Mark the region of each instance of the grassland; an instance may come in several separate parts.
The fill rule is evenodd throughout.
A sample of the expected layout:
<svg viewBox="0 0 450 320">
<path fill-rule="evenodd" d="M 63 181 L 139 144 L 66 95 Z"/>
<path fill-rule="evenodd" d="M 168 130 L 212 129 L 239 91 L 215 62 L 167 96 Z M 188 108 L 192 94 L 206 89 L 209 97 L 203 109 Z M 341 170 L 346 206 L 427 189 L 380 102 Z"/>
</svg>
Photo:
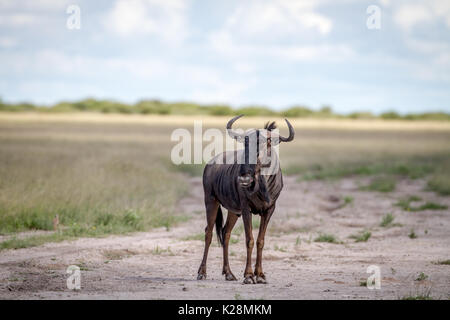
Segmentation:
<svg viewBox="0 0 450 320">
<path fill-rule="evenodd" d="M 58 232 L 50 235 L 37 236 L 25 239 L 11 239 L 2 243 L 0 247 L 21 247 L 40 243 L 44 241 L 59 241 L 69 237 L 88 236 L 99 236 L 112 233 L 125 233 L 131 231 L 147 230 L 152 227 L 164 227 L 168 228 L 176 222 L 187 219 L 176 215 L 174 205 L 187 189 L 181 174 L 173 171 L 165 157 L 170 151 L 165 128 L 128 124 L 54 122 L 40 121 L 25 122 L 5 121 L 1 119 L 0 131 L 0 234 L 8 234 L 30 230 L 53 230 L 55 215 L 59 218 Z"/>
<path fill-rule="evenodd" d="M 192 116 L 121 115 L 82 114 L 0 113 L 0 235 L 10 235 L 29 230 L 53 230 L 55 215 L 59 218 L 58 231 L 52 234 L 38 235 L 28 238 L 13 237 L 0 243 L 0 248 L 17 248 L 82 236 L 94 236 L 148 230 L 156 226 L 169 229 L 173 224 L 190 218 L 178 215 L 175 209 L 176 203 L 188 190 L 187 175 L 200 175 L 203 165 L 190 165 L 174 166 L 170 160 L 170 150 L 175 143 L 170 141 L 170 135 L 175 128 L 185 127 L 192 132 L 194 120 L 203 120 L 204 129 L 211 127 L 224 128 L 227 117 Z M 372 181 L 366 188 L 370 191 L 388 192 L 394 188 L 397 177 L 428 179 L 428 188 L 445 195 L 450 194 L 450 124 L 446 122 L 414 122 L 373 120 L 295 119 L 291 121 L 296 129 L 296 139 L 291 143 L 281 145 L 280 154 L 284 173 L 298 175 L 300 179 L 336 179 L 350 175 L 370 176 Z M 255 117 L 239 120 L 242 127 L 260 127 L 268 118 Z M 280 121 L 281 133 L 286 132 L 285 125 Z"/>
</svg>

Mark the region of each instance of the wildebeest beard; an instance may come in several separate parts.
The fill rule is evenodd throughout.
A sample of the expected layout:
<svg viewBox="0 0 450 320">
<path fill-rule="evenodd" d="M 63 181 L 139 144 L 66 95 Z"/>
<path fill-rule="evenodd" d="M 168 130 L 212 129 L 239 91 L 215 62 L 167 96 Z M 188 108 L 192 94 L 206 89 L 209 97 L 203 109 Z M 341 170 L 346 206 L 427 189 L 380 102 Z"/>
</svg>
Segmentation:
<svg viewBox="0 0 450 320">
<path fill-rule="evenodd" d="M 254 196 L 258 191 L 265 203 L 270 203 L 270 196 L 267 187 L 266 180 L 262 174 L 261 176 L 261 163 L 259 159 L 259 154 L 260 150 L 259 145 L 259 137 L 260 133 L 258 129 L 256 132 L 256 141 L 251 142 L 255 144 L 250 144 L 250 140 L 249 136 L 245 136 L 244 143 L 244 163 L 245 164 L 241 165 L 240 174 L 241 177 L 250 176 L 252 180 L 251 184 L 245 188 L 246 193 L 250 196 Z"/>
</svg>

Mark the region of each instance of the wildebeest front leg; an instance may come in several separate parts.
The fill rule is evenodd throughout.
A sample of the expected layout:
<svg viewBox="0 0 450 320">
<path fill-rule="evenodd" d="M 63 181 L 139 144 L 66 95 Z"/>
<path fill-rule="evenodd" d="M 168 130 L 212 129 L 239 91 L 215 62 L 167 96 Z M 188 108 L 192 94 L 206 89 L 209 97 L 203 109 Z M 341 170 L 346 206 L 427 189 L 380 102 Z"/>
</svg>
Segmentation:
<svg viewBox="0 0 450 320">
<path fill-rule="evenodd" d="M 229 239 L 230 241 L 231 232 L 238 218 L 238 216 L 234 213 L 230 211 L 228 211 L 227 219 L 226 223 L 224 227 L 224 232 L 223 259 L 223 270 L 222 274 L 225 275 L 225 279 L 228 281 L 234 280 L 238 280 L 236 278 L 231 271 L 229 264 L 228 255 Z"/>
<path fill-rule="evenodd" d="M 252 213 L 248 211 L 242 213 L 243 219 L 246 239 L 247 255 L 247 259 L 246 266 L 244 274 L 244 284 L 250 284 L 255 283 L 255 281 L 253 272 L 251 264 L 251 257 L 254 244 L 253 236 L 252 231 Z"/>
<path fill-rule="evenodd" d="M 213 230 L 217 215 L 219 204 L 215 199 L 205 201 L 206 211 L 207 225 L 205 229 L 205 245 L 203 258 L 198 271 L 198 275 L 197 280 L 202 280 L 206 279 L 206 263 L 208 254 L 209 246 L 210 246 L 213 234 Z"/>
<path fill-rule="evenodd" d="M 273 205 L 265 214 L 261 215 L 261 219 L 257 241 L 257 255 L 255 267 L 255 274 L 257 283 L 267 283 L 266 278 L 263 272 L 262 267 L 262 251 L 263 251 L 265 235 L 269 221 L 275 208 Z"/>
</svg>

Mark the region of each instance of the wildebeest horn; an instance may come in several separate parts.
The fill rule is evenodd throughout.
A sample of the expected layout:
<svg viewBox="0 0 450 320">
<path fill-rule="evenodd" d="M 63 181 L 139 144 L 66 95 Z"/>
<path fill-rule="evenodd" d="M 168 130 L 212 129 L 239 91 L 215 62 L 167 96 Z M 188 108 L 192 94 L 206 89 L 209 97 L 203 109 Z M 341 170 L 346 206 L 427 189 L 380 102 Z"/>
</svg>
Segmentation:
<svg viewBox="0 0 450 320">
<path fill-rule="evenodd" d="M 289 121 L 286 118 L 285 120 L 288 126 L 289 130 L 289 136 L 286 138 L 281 136 L 280 134 L 279 139 L 279 140 L 283 142 L 289 142 L 293 140 L 294 138 L 295 133 L 293 128 Z"/>
<path fill-rule="evenodd" d="M 243 114 L 236 116 L 230 120 L 228 122 L 226 128 L 228 132 L 228 133 L 232 138 L 237 139 L 237 138 L 242 136 L 242 134 L 238 133 L 232 129 L 232 126 L 234 122 L 243 116 Z"/>
</svg>

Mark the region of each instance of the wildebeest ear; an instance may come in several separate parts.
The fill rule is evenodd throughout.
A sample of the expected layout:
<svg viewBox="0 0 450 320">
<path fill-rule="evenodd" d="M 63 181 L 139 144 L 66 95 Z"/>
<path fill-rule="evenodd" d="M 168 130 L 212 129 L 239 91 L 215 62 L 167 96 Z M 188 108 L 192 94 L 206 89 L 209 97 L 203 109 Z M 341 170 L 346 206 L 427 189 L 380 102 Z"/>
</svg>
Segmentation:
<svg viewBox="0 0 450 320">
<path fill-rule="evenodd" d="M 271 131 L 277 128 L 275 121 L 271 122 L 269 121 L 265 124 L 264 129 L 265 129 L 269 131 Z"/>
</svg>

